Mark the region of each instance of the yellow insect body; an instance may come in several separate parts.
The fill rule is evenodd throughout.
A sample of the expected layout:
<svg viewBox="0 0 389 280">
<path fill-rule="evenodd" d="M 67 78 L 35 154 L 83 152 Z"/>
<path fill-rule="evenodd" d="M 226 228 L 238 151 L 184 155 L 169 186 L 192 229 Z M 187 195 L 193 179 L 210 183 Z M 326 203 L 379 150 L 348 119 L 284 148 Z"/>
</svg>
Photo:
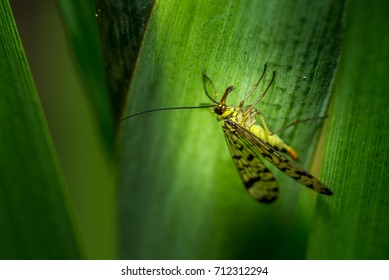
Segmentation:
<svg viewBox="0 0 389 280">
<path fill-rule="evenodd" d="M 222 116 L 218 116 L 218 120 L 220 121 L 227 118 L 233 122 L 245 128 L 256 136 L 261 139 L 270 146 L 277 151 L 287 152 L 294 160 L 298 160 L 298 156 L 296 152 L 277 135 L 275 134 L 269 134 L 262 126 L 257 123 L 257 115 L 260 113 L 257 110 L 248 106 L 240 108 L 236 107 L 228 106 L 225 112 Z"/>
<path fill-rule="evenodd" d="M 270 131 L 261 113 L 253 107 L 266 95 L 275 77 L 275 72 L 273 72 L 273 77 L 266 89 L 254 102 L 251 106 L 244 106 L 244 104 L 256 89 L 261 81 L 266 71 L 266 64 L 259 80 L 250 91 L 246 98 L 240 102 L 239 106 L 227 106 L 226 103 L 227 96 L 235 89 L 232 86 L 228 87 L 219 102 L 209 95 L 206 84 L 209 82 L 216 98 L 216 90 L 214 85 L 208 77 L 203 74 L 203 81 L 205 94 L 215 104 L 211 105 L 193 106 L 153 109 L 136 113 L 121 119 L 122 120 L 128 119 L 143 114 L 160 111 L 180 109 L 208 108 L 212 107 L 214 113 L 218 115 L 218 120 L 223 122 L 222 128 L 232 157 L 236 167 L 249 194 L 257 201 L 268 203 L 272 202 L 278 197 L 278 185 L 271 171 L 264 165 L 261 159 L 264 158 L 287 175 L 295 180 L 317 192 L 327 195 L 332 195 L 332 191 L 319 180 L 311 174 L 297 166 L 280 153 L 288 153 L 292 159 L 298 160 L 298 155 L 293 149 L 278 136 Z M 298 123 L 310 120 L 310 119 L 299 121 L 297 120 L 281 129 L 282 130 Z"/>
<path fill-rule="evenodd" d="M 266 69 L 266 64 L 264 71 L 260 79 L 239 106 L 227 106 L 226 101 L 228 94 L 234 90 L 233 86 L 228 87 L 219 103 L 211 98 L 207 91 L 205 85 L 206 95 L 216 104 L 212 111 L 218 115 L 218 120 L 223 122 L 222 128 L 231 154 L 237 169 L 250 195 L 256 200 L 267 203 L 273 202 L 278 197 L 278 185 L 272 173 L 263 163 L 261 158 L 264 158 L 287 175 L 304 185 L 322 194 L 328 195 L 332 195 L 332 191 L 315 177 L 306 171 L 298 167 L 280 153 L 281 152 L 288 153 L 294 160 L 298 160 L 297 153 L 277 135 L 270 132 L 262 115 L 254 106 L 263 98 L 273 82 L 275 75 L 274 71 L 273 77 L 267 88 L 257 100 L 250 106 L 243 106 L 245 102 L 254 91 L 262 79 Z M 207 79 L 211 84 L 216 96 L 216 91 L 212 82 L 208 77 L 204 76 L 204 83 Z M 258 124 L 257 117 L 262 125 Z"/>
</svg>

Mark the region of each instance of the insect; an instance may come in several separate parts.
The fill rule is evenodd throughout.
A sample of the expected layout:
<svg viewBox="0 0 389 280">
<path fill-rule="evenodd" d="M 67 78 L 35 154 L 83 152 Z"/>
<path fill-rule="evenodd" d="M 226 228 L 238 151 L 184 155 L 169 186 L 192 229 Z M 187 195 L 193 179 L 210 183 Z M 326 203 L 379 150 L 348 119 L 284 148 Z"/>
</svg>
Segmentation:
<svg viewBox="0 0 389 280">
<path fill-rule="evenodd" d="M 227 106 L 227 97 L 235 88 L 232 86 L 228 86 L 219 102 L 212 98 L 207 89 L 207 83 L 210 84 L 216 99 L 217 93 L 216 89 L 210 78 L 203 74 L 203 82 L 205 94 L 215 104 L 192 107 L 179 107 L 155 109 L 141 112 L 134 114 L 122 119 L 127 119 L 137 115 L 157 111 L 179 109 L 206 108 L 212 107 L 214 112 L 217 116 L 218 120 L 223 122 L 222 127 L 227 144 L 235 165 L 246 188 L 251 197 L 258 201 L 265 203 L 270 203 L 276 200 L 279 190 L 278 184 L 272 173 L 264 164 L 262 160 L 264 158 L 284 173 L 295 180 L 313 190 L 325 195 L 333 195 L 332 191 L 318 179 L 303 169 L 300 168 L 280 153 L 287 153 L 293 160 L 298 160 L 298 155 L 293 149 L 276 134 L 270 131 L 261 112 L 253 107 L 266 95 L 274 80 L 275 76 L 275 72 L 273 72 L 272 78 L 267 87 L 260 96 L 256 99 L 252 105 L 243 106 L 248 99 L 258 87 L 262 80 L 266 71 L 267 65 L 265 64 L 264 69 L 258 81 L 249 92 L 247 96 L 242 100 L 238 106 Z M 299 123 L 311 120 L 310 118 L 305 120 L 297 120 L 275 132 L 278 132 Z"/>
</svg>

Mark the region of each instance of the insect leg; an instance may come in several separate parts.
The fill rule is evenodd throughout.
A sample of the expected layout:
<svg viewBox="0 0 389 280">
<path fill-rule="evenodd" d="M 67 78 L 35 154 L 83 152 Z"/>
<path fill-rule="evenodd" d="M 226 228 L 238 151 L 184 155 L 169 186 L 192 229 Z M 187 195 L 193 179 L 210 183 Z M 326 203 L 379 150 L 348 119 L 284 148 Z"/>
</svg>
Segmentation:
<svg viewBox="0 0 389 280">
<path fill-rule="evenodd" d="M 267 65 L 266 63 L 264 66 L 264 67 L 263 71 L 257 83 L 255 84 L 254 85 L 247 96 L 241 101 L 238 107 L 241 108 L 242 108 L 244 104 L 252 94 L 257 88 L 259 84 L 263 78 L 264 75 L 266 71 Z"/>
<path fill-rule="evenodd" d="M 284 126 L 283 127 L 272 132 L 270 132 L 270 135 L 276 134 L 289 128 L 293 126 L 295 126 L 299 124 L 315 120 L 319 120 L 327 118 L 327 116 L 322 116 L 320 117 L 315 117 L 301 120 L 297 119 L 290 123 Z M 262 123 L 262 120 L 261 121 Z"/>
<path fill-rule="evenodd" d="M 269 84 L 265 90 L 254 102 L 246 111 L 244 114 L 243 119 L 243 121 L 245 121 L 249 115 L 252 110 L 253 110 L 255 105 L 265 96 L 273 82 L 275 78 L 276 73 L 274 70 L 272 78 Z"/>
<path fill-rule="evenodd" d="M 257 114 L 260 121 L 268 137 L 269 136 L 276 137 L 277 140 L 278 138 L 278 143 L 274 141 L 272 146 L 273 148 L 277 147 L 277 148 L 282 151 L 283 150 L 287 152 L 294 160 L 298 161 L 298 155 L 296 151 L 290 146 L 280 138 L 275 134 L 280 130 L 278 130 L 273 132 L 269 130 L 269 129 L 264 118 L 262 113 L 258 111 L 257 110 Z M 286 127 L 286 128 L 291 126 L 294 124 L 293 123 Z"/>
<path fill-rule="evenodd" d="M 263 115 L 261 112 L 258 111 L 256 112 L 259 119 L 264 129 L 267 134 L 268 135 L 270 136 L 274 134 L 276 134 L 271 131 L 270 131 L 267 125 Z"/>
</svg>

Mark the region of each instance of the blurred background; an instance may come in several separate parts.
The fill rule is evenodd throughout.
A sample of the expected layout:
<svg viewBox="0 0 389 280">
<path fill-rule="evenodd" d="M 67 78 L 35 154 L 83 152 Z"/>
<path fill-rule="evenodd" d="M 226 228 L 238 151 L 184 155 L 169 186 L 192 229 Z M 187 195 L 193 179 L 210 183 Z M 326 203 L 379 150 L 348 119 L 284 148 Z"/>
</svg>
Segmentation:
<svg viewBox="0 0 389 280">
<path fill-rule="evenodd" d="M 116 219 L 114 198 L 115 185 L 111 159 L 104 148 L 95 120 L 92 116 L 90 105 L 83 90 L 82 83 L 77 75 L 78 71 L 73 55 L 69 49 L 55 1 L 49 0 L 28 1 L 24 0 L 11 0 L 10 2 L 18 29 L 49 127 L 71 196 L 82 238 L 87 250 L 87 258 L 99 258 L 110 259 L 115 258 Z"/>
</svg>

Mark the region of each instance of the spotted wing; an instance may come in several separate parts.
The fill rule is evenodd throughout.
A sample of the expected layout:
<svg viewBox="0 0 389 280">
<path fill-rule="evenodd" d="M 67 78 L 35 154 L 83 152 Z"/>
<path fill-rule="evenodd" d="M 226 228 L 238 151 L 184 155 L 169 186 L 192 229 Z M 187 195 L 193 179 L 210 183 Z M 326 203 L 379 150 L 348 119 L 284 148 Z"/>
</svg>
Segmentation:
<svg viewBox="0 0 389 280">
<path fill-rule="evenodd" d="M 253 145 L 249 145 L 238 135 L 236 130 L 231 130 L 227 125 L 223 125 L 223 129 L 228 146 L 237 169 L 238 170 L 246 188 L 250 195 L 256 200 L 266 203 L 272 202 L 277 198 L 279 189 L 277 183 L 270 170 L 262 163 L 254 146 Z"/>
<path fill-rule="evenodd" d="M 286 174 L 295 180 L 313 190 L 320 193 L 327 195 L 331 195 L 333 194 L 331 190 L 315 177 L 306 171 L 300 168 L 294 164 L 285 157 L 275 150 L 269 145 L 249 131 L 243 127 L 238 124 L 233 123 L 237 137 L 237 138 L 241 138 L 246 140 L 248 148 L 251 152 L 255 154 L 259 153 L 265 158 L 272 164 Z"/>
</svg>

